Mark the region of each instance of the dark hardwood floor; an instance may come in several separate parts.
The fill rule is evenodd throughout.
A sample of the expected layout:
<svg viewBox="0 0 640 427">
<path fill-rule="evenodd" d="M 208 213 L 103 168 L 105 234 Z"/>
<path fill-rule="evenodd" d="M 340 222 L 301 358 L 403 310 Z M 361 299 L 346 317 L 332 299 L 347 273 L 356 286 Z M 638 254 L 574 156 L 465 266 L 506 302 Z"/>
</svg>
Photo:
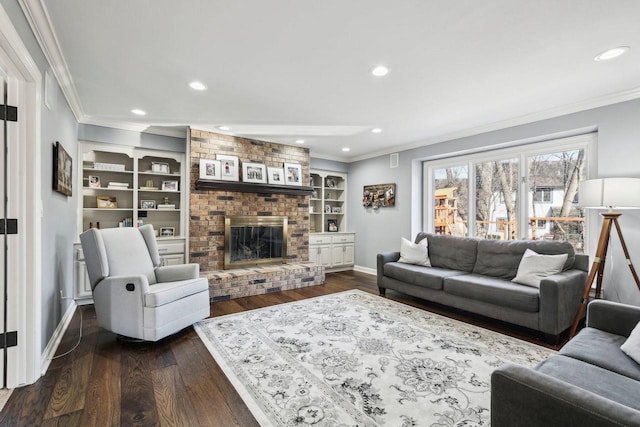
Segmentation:
<svg viewBox="0 0 640 427">
<path fill-rule="evenodd" d="M 128 343 L 117 340 L 115 335 L 97 326 L 93 306 L 82 306 L 76 313 L 58 349 L 58 354 L 64 354 L 78 342 L 81 309 L 83 319 L 81 344 L 68 355 L 53 360 L 46 374 L 34 384 L 14 390 L 0 415 L 0 426 L 127 426 L 131 425 L 194 426 L 254 426 L 258 424 L 197 335 L 191 327 L 156 343 Z M 326 284 L 288 291 L 213 303 L 211 307 L 212 317 L 353 289 L 357 289 L 377 294 L 376 277 L 369 275 L 351 271 L 327 274 Z M 552 348 L 533 331 L 433 304 L 392 291 L 387 291 L 388 298 Z"/>
</svg>

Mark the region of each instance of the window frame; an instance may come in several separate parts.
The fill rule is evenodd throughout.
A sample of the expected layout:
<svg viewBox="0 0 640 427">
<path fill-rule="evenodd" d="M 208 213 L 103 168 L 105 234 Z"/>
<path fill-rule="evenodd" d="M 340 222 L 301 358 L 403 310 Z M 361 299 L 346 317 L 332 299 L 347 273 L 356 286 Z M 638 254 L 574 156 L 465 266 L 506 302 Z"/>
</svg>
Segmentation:
<svg viewBox="0 0 640 427">
<path fill-rule="evenodd" d="M 596 165 L 597 133 L 592 132 L 579 135 L 511 146 L 507 148 L 490 149 L 469 154 L 444 156 L 440 156 L 436 159 L 426 159 L 422 161 L 423 188 L 422 195 L 422 230 L 434 233 L 434 198 L 425 196 L 434 194 L 434 170 L 443 168 L 465 166 L 468 171 L 468 189 L 469 193 L 467 210 L 468 214 L 467 227 L 468 236 L 475 236 L 475 215 L 476 203 L 475 199 L 476 189 L 475 165 L 484 162 L 518 158 L 519 168 L 518 180 L 519 180 L 517 204 L 519 217 L 517 230 L 519 239 L 525 239 L 528 233 L 529 222 L 521 217 L 529 211 L 529 197 L 525 197 L 528 193 L 529 171 L 528 160 L 531 156 L 583 149 L 586 155 L 583 180 L 595 176 Z M 585 214 L 585 226 L 587 233 L 585 237 L 585 246 L 589 239 L 590 223 L 594 223 L 590 218 L 591 214 Z"/>
</svg>

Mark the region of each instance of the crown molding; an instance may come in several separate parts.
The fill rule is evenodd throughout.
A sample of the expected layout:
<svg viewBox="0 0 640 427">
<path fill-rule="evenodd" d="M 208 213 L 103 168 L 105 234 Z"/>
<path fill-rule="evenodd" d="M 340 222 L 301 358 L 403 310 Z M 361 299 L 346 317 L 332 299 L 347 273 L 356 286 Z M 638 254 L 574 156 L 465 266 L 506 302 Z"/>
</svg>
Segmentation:
<svg viewBox="0 0 640 427">
<path fill-rule="evenodd" d="M 130 122 L 116 121 L 89 116 L 85 116 L 78 122 L 81 124 L 97 126 L 123 130 L 144 133 L 181 138 L 186 138 L 187 133 L 185 125 L 173 124 L 145 124 Z M 184 127 L 184 130 L 170 128 L 167 126 L 175 126 Z"/>
<path fill-rule="evenodd" d="M 48 13 L 44 4 L 43 0 L 18 0 L 28 22 L 37 40 L 70 107 L 77 121 L 80 122 L 85 115 L 81 102 L 67 64 L 52 26 Z"/>
<path fill-rule="evenodd" d="M 411 143 L 403 144 L 398 145 L 364 155 L 356 156 L 343 160 L 344 162 L 351 163 L 372 158 L 435 144 L 471 136 L 550 119 L 579 112 L 628 101 L 640 98 L 640 87 L 587 100 L 556 107 L 528 114 L 462 130 L 440 135 Z"/>
</svg>

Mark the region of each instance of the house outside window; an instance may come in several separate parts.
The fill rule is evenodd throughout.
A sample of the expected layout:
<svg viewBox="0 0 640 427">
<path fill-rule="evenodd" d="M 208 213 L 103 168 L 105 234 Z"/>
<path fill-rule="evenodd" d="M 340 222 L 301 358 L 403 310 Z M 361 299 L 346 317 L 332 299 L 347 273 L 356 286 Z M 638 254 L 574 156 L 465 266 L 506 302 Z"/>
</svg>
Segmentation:
<svg viewBox="0 0 640 427">
<path fill-rule="evenodd" d="M 588 154 L 595 139 L 595 135 L 584 135 L 563 139 L 445 159 L 424 162 L 424 187 L 425 191 L 423 229 L 438 233 L 504 240 L 525 239 L 561 240 L 571 242 L 578 253 L 584 252 L 584 212 L 577 206 L 579 181 L 588 178 Z"/>
</svg>

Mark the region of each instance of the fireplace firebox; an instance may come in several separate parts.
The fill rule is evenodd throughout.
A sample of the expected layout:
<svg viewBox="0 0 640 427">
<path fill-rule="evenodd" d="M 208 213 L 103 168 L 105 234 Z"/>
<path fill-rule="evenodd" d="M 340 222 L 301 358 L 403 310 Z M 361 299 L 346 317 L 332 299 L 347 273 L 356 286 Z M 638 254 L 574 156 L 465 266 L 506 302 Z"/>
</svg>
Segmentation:
<svg viewBox="0 0 640 427">
<path fill-rule="evenodd" d="M 243 268 L 259 265 L 287 263 L 287 228 L 288 222 L 286 216 L 231 216 L 225 218 L 224 253 L 224 269 Z"/>
</svg>

